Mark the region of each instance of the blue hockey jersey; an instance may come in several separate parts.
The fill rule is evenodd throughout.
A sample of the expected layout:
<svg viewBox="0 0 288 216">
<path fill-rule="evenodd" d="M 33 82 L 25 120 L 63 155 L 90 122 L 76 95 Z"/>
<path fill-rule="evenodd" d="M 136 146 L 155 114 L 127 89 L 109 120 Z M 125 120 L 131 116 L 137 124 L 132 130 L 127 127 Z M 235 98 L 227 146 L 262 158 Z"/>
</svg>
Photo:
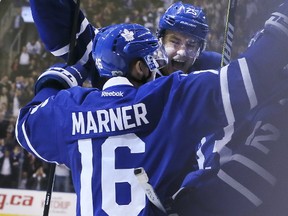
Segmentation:
<svg viewBox="0 0 288 216">
<path fill-rule="evenodd" d="M 192 72 L 201 70 L 216 69 L 220 68 L 221 64 L 221 54 L 216 52 L 210 51 L 202 51 L 199 56 L 191 67 L 190 71 Z"/>
<path fill-rule="evenodd" d="M 245 119 L 225 128 L 225 130 L 203 139 L 197 154 L 198 156 L 199 170 L 192 172 L 186 176 L 181 189 L 176 197 L 175 210 L 182 215 L 195 215 L 208 216 L 212 215 L 231 216 L 269 216 L 273 215 L 282 216 L 287 215 L 288 209 L 288 170 L 287 166 L 288 160 L 288 147 L 287 143 L 288 137 L 288 110 L 287 87 L 283 88 L 284 96 L 275 95 L 248 115 Z"/>
</svg>

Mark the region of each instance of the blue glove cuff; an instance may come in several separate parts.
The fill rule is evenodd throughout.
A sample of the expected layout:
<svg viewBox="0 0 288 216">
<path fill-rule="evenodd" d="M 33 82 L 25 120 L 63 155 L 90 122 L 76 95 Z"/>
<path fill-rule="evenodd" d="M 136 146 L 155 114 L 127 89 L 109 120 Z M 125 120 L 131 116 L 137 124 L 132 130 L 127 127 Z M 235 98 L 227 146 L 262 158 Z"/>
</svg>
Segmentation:
<svg viewBox="0 0 288 216">
<path fill-rule="evenodd" d="M 277 11 L 271 14 L 271 16 L 265 23 L 265 27 L 266 29 L 273 28 L 279 30 L 286 35 L 287 38 L 288 34 L 288 0 L 285 0 L 277 9 Z"/>
<path fill-rule="evenodd" d="M 72 66 L 68 66 L 63 64 L 58 64 L 51 67 L 42 74 L 40 76 L 37 81 L 35 85 L 35 94 L 39 92 L 42 88 L 47 87 L 57 88 L 64 89 L 70 88 L 76 86 L 81 86 L 86 79 L 87 77 L 87 72 L 85 68 L 82 65 L 78 64 Z"/>
</svg>

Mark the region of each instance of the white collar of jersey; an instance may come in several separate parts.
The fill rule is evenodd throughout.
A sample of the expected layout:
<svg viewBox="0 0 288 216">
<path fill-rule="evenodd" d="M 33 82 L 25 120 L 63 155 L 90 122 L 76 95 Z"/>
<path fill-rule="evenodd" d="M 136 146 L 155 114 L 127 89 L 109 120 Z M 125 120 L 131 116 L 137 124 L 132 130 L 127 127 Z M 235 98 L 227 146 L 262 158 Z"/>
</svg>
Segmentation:
<svg viewBox="0 0 288 216">
<path fill-rule="evenodd" d="M 111 78 L 104 84 L 103 89 L 104 90 L 109 87 L 117 85 L 128 85 L 133 86 L 133 85 L 126 77 L 122 77 L 118 76 L 120 77 L 113 77 Z"/>
</svg>

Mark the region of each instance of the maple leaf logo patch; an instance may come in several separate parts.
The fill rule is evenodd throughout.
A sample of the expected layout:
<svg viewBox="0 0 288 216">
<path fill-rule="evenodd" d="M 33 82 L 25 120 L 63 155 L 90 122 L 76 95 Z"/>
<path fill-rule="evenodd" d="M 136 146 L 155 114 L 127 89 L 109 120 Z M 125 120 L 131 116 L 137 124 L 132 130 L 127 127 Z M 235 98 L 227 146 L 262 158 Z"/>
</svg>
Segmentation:
<svg viewBox="0 0 288 216">
<path fill-rule="evenodd" d="M 121 32 L 121 36 L 125 38 L 125 41 L 131 41 L 135 39 L 134 36 L 134 32 L 130 31 L 126 29 L 125 28 L 122 34 Z"/>
</svg>

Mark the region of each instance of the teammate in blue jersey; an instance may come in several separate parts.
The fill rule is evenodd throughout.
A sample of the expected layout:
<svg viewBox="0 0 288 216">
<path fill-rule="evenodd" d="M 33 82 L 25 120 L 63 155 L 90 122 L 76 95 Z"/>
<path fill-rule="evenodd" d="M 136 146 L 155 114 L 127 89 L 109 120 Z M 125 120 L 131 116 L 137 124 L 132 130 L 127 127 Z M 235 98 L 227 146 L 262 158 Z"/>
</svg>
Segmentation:
<svg viewBox="0 0 288 216">
<path fill-rule="evenodd" d="M 221 55 L 215 52 L 205 51 L 206 40 L 209 29 L 204 11 L 200 8 L 189 4 L 184 4 L 181 2 L 176 2 L 168 8 L 159 21 L 158 37 L 162 41 L 168 55 L 168 65 L 160 70 L 162 75 L 167 75 L 173 73 L 174 71 L 181 70 L 185 73 L 189 73 L 196 70 L 213 69 L 219 68 L 221 63 Z M 41 0 L 31 0 L 30 2 L 33 18 L 41 38 L 47 49 L 54 55 L 63 58 L 67 61 L 72 23 L 76 3 L 71 0 L 64 1 L 54 0 L 49 1 Z M 99 87 L 99 75 L 95 73 L 96 69 L 91 55 L 92 47 L 92 42 L 98 31 L 95 27 L 91 25 L 82 12 L 80 11 L 78 22 L 77 35 L 75 53 L 75 60 L 78 61 L 88 69 L 91 73 L 92 85 Z"/>
<path fill-rule="evenodd" d="M 287 215 L 288 209 L 288 170 L 287 166 L 288 162 L 288 147 L 287 143 L 288 137 L 288 103 L 287 87 L 284 87 L 282 95 L 275 95 L 237 124 L 231 125 L 224 130 L 224 134 L 219 133 L 204 140 L 198 152 L 199 167 L 200 169 L 187 175 L 179 191 L 174 196 L 174 211 L 178 212 L 181 216 L 199 215 L 204 216 L 218 215 L 225 216 L 269 216 L 273 215 L 282 216 Z"/>
<path fill-rule="evenodd" d="M 287 82 L 277 72 L 287 64 L 288 33 L 287 24 L 288 4 L 286 0 L 284 5 L 266 22 L 264 34 L 255 45 L 247 49 L 240 58 L 219 70 L 210 70 L 187 74 L 177 72 L 142 85 L 157 68 L 159 58 L 153 58 L 152 54 L 158 47 L 156 38 L 152 37 L 147 42 L 147 37 L 152 34 L 141 28 L 136 31 L 134 25 L 118 25 L 99 32 L 93 47 L 95 63 L 101 75 L 111 77 L 104 86 L 103 92 L 96 89 L 76 87 L 60 90 L 80 83 L 76 80 L 83 80 L 84 72 L 71 67 L 65 69 L 53 68 L 41 75 L 36 84 L 36 95 L 31 102 L 21 109 L 17 123 L 17 138 L 23 147 L 45 161 L 64 164 L 71 169 L 75 190 L 77 194 L 77 215 L 166 215 L 149 201 L 141 189 L 142 181 L 138 181 L 134 174 L 134 168 L 143 167 L 150 177 L 149 181 L 162 201 L 171 196 L 178 190 L 185 176 L 194 164 L 195 148 L 191 143 L 197 143 L 203 137 L 242 118 L 252 109 L 262 102 L 277 89 Z"/>
<path fill-rule="evenodd" d="M 218 53 L 210 51 L 205 51 L 207 40 L 207 35 L 209 31 L 209 28 L 206 15 L 202 8 L 194 6 L 190 4 L 185 4 L 180 1 L 171 5 L 164 13 L 160 19 L 159 22 L 157 33 L 158 38 L 162 41 L 169 58 L 168 65 L 161 70 L 162 75 L 168 75 L 176 71 L 180 70 L 186 73 L 190 73 L 194 71 L 219 68 L 221 64 L 221 55 Z M 197 49 L 195 53 L 195 45 Z"/>
<path fill-rule="evenodd" d="M 214 134 L 203 138 L 197 148 L 197 152 L 198 170 L 190 173 L 186 176 L 180 190 L 175 194 L 171 200 L 174 205 L 174 211 L 183 216 L 194 215 L 208 216 L 212 215 L 231 216 L 269 216 L 273 215 L 282 216 L 286 215 L 288 211 L 288 171 L 287 167 L 288 161 L 288 147 L 287 143 L 288 137 L 288 86 L 283 86 L 282 90 L 277 92 L 246 116 L 243 120 L 228 126 Z M 253 39 L 250 41 L 249 46 L 253 46 L 264 33 L 264 29 L 257 32 Z M 288 74 L 287 65 L 286 65 L 281 75 L 285 80 Z M 275 13 L 275 19 L 280 14 Z"/>
</svg>

